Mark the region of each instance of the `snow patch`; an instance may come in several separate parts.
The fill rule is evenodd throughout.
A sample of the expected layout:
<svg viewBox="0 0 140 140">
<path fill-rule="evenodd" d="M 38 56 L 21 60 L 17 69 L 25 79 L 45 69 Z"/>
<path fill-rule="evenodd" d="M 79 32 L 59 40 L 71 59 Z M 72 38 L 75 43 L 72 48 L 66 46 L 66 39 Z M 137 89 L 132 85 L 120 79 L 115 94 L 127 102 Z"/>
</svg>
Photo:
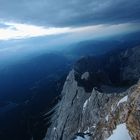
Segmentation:
<svg viewBox="0 0 140 140">
<path fill-rule="evenodd" d="M 113 104 L 111 107 L 111 110 L 113 113 L 114 109 Z"/>
<path fill-rule="evenodd" d="M 118 105 L 124 102 L 127 102 L 128 96 L 123 97 L 118 103 L 117 106 L 120 106 Z"/>
<path fill-rule="evenodd" d="M 55 132 L 56 128 L 56 127 L 53 128 Z"/>
<path fill-rule="evenodd" d="M 80 129 L 79 128 L 78 133 L 80 133 Z"/>
<path fill-rule="evenodd" d="M 110 120 L 109 119 L 109 116 L 108 115 L 105 117 L 106 121 Z"/>
<path fill-rule="evenodd" d="M 83 111 L 87 110 L 86 109 L 87 103 L 88 105 L 88 100 L 86 100 L 83 106 Z"/>
<path fill-rule="evenodd" d="M 90 136 L 86 135 L 84 135 L 84 137 L 77 136 L 75 140 L 90 140 Z"/>
<path fill-rule="evenodd" d="M 131 138 L 128 132 L 128 130 L 125 123 L 118 125 L 117 126 L 115 130 L 113 130 L 113 134 L 106 140 L 131 140 Z"/>
<path fill-rule="evenodd" d="M 96 128 L 96 125 L 94 125 L 90 128 Z"/>
<path fill-rule="evenodd" d="M 83 105 L 83 113 L 86 109 L 86 105 L 87 107 L 88 102 L 90 102 L 91 97 L 89 97 L 85 102 Z"/>
<path fill-rule="evenodd" d="M 90 131 L 89 130 L 89 126 L 88 128 L 85 132 L 84 130 L 84 133 L 89 133 Z"/>
</svg>

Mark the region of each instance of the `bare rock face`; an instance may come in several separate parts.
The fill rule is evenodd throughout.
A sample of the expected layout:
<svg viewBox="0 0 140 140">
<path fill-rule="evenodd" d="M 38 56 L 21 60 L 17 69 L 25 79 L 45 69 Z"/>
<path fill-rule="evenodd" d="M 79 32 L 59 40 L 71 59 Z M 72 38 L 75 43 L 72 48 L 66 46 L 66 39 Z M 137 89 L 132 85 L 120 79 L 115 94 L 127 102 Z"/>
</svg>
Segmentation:
<svg viewBox="0 0 140 140">
<path fill-rule="evenodd" d="M 140 138 L 140 109 L 139 111 L 140 103 L 140 99 L 139 101 L 140 95 L 140 83 L 138 83 L 138 84 L 132 87 L 125 92 L 125 96 L 122 98 L 118 97 L 118 99 L 113 102 L 111 108 L 108 113 L 107 117 L 105 117 L 105 119 L 99 121 L 93 136 L 94 139 L 97 140 L 101 139 L 102 140 L 106 139 L 113 134 L 113 132 L 117 127 L 117 126 L 121 124 L 125 124 L 130 138 L 133 140 L 139 140 Z"/>
<path fill-rule="evenodd" d="M 48 131 L 45 140 L 69 140 L 74 139 L 80 134 L 89 135 L 91 140 L 103 140 L 108 138 L 112 134 L 114 129 L 120 124 L 126 123 L 127 128 L 129 131 L 130 137 L 135 140 L 139 140 L 140 136 L 140 119 L 139 121 L 140 115 L 140 84 L 135 85 L 126 91 L 122 93 L 116 94 L 109 94 L 101 93 L 95 89 L 90 93 L 85 92 L 83 88 L 77 86 L 77 83 L 74 78 L 74 71 L 71 71 L 67 79 L 62 92 L 63 97 L 59 104 L 54 116 L 52 118 L 52 124 Z"/>
<path fill-rule="evenodd" d="M 60 101 L 57 109 L 56 110 L 55 114 L 52 119 L 52 124 L 46 135 L 46 139 L 51 140 L 56 140 L 71 139 L 77 131 L 78 128 L 80 128 L 82 113 L 83 108 L 80 104 L 84 104 L 85 100 L 90 97 L 90 93 L 86 93 L 82 87 L 78 87 L 77 84 L 77 83 L 74 78 L 74 71 L 72 70 L 68 76 L 66 80 L 65 84 L 63 88 L 62 95 L 63 96 L 61 101 Z"/>
<path fill-rule="evenodd" d="M 82 74 L 81 79 L 84 80 L 82 79 L 88 80 L 89 76 L 89 72 L 86 72 Z"/>
<path fill-rule="evenodd" d="M 88 140 L 110 140 L 117 135 L 117 131 L 122 131 L 122 137 L 124 138 L 123 134 L 126 133 L 127 139 L 140 140 L 140 82 L 136 83 L 140 76 L 140 60 L 139 62 L 140 56 L 139 46 L 134 48 L 117 54 L 114 59 L 112 56 L 106 58 L 106 59 L 94 61 L 93 58 L 84 59 L 78 63 L 78 64 L 69 74 L 64 85 L 61 96 L 62 96 L 60 101 L 54 109 L 54 113 L 51 117 L 51 124 L 44 139 L 45 140 L 75 140 L 79 139 Z M 123 88 L 115 85 L 111 80 L 112 76 L 108 71 L 116 61 L 121 63 L 119 69 L 119 73 L 115 74 L 122 80 L 118 80 L 121 82 L 127 81 L 129 88 L 121 90 Z M 105 60 L 104 63 L 105 66 L 101 67 L 101 61 Z M 88 84 L 92 84 L 89 86 L 90 90 L 87 90 Z M 130 83 L 135 84 L 134 86 L 130 86 Z M 100 73 L 103 79 L 100 79 Z M 110 64 L 110 66 L 107 65 Z"/>
<path fill-rule="evenodd" d="M 128 107 L 129 113 L 128 111 L 128 116 L 126 122 L 127 122 L 127 126 L 131 135 L 133 139 L 138 140 L 140 140 L 140 84 L 138 84 L 135 90 L 130 94 L 129 93 Z"/>
<path fill-rule="evenodd" d="M 129 80 L 127 79 L 136 80 L 139 76 L 140 78 L 140 64 L 139 66 L 140 62 L 140 46 L 136 46 L 138 47 L 135 47 L 131 49 L 126 50 L 125 52 L 121 54 L 124 60 L 124 65 L 123 63 L 124 68 L 122 70 L 122 76 L 123 80 Z"/>
</svg>

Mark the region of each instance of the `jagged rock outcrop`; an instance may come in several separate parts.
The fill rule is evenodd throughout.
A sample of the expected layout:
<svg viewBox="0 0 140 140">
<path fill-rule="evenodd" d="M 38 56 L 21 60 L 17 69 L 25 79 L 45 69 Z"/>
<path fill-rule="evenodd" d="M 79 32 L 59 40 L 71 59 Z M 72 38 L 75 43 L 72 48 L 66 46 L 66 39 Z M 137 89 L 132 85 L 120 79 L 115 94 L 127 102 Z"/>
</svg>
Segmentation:
<svg viewBox="0 0 140 140">
<path fill-rule="evenodd" d="M 125 124 L 131 139 L 134 140 L 139 140 L 140 138 L 140 100 L 140 83 L 137 84 L 129 89 L 125 92 L 125 96 L 122 98 L 119 97 L 116 101 L 113 102 L 110 109 L 105 117 L 98 122 L 96 129 L 94 132 L 93 139 L 96 140 L 103 139 L 103 140 L 107 138 L 111 135 L 112 135 L 114 128 L 115 130 L 117 126 L 121 124 Z"/>
<path fill-rule="evenodd" d="M 136 83 L 140 76 L 140 51 L 139 47 L 134 47 L 136 48 L 129 49 L 123 52 L 116 54 L 113 58 L 113 55 L 108 56 L 101 59 L 90 57 L 80 60 L 74 68 L 69 74 L 67 78 L 63 88 L 61 101 L 56 105 L 55 110 L 51 118 L 51 125 L 47 132 L 46 136 L 43 140 L 75 140 L 79 138 L 83 139 L 92 140 L 103 140 L 107 139 L 112 140 L 111 138 L 117 133 L 118 129 L 126 132 L 127 139 L 131 139 L 138 140 L 140 139 L 140 82 Z M 116 77 L 115 74 L 120 78 L 114 82 L 112 79 L 113 76 Z M 115 73 L 114 68 L 117 68 L 118 72 L 119 73 Z M 114 72 L 111 73 L 112 66 L 114 66 L 112 71 Z M 117 63 L 120 65 L 115 65 Z M 131 85 L 136 84 L 133 86 Z"/>
</svg>

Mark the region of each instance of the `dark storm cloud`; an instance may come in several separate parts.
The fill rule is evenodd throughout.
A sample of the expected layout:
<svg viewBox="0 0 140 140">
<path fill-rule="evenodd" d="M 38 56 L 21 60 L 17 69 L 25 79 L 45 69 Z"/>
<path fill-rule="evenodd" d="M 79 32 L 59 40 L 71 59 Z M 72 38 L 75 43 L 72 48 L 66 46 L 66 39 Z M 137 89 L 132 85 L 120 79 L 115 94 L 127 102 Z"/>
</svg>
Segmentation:
<svg viewBox="0 0 140 140">
<path fill-rule="evenodd" d="M 140 1 L 138 0 L 0 0 L 0 19 L 6 20 L 10 20 L 19 22 L 28 23 L 47 26 L 80 26 L 84 25 L 101 24 L 107 23 L 110 24 L 116 23 L 135 22 L 139 22 L 140 18 Z"/>
</svg>

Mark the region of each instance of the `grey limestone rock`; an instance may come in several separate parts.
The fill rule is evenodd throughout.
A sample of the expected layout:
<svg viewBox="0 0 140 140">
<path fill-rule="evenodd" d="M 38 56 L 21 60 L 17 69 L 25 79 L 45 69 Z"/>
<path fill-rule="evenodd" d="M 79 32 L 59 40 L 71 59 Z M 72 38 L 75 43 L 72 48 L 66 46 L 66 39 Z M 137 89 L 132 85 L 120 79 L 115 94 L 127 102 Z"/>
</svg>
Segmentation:
<svg viewBox="0 0 140 140">
<path fill-rule="evenodd" d="M 109 63 L 106 62 L 104 68 L 100 68 L 99 64 L 94 63 L 95 69 L 92 67 L 88 68 L 84 68 L 83 64 L 89 67 L 93 60 L 89 58 L 83 62 L 78 62 L 78 67 L 74 68 L 68 75 L 61 94 L 61 100 L 54 109 L 54 112 L 51 118 L 51 124 L 45 136 L 44 140 L 73 140 L 78 137 L 82 137 L 86 139 L 95 140 L 104 140 L 108 138 L 112 134 L 114 129 L 120 124 L 125 123 L 128 130 L 131 138 L 135 140 L 140 140 L 140 119 L 139 121 L 140 115 L 140 85 L 139 81 L 135 86 L 131 86 L 136 83 L 140 77 L 140 50 L 139 46 L 134 48 L 127 50 L 118 54 L 113 57 L 112 54 L 107 60 Z M 105 68 L 108 70 L 114 65 L 111 64 L 116 62 L 116 58 L 118 63 L 120 61 L 119 73 L 122 81 L 127 81 L 131 83 L 127 89 L 123 90 L 117 89 L 120 87 L 114 87 L 114 85 L 109 83 L 111 82 L 109 73 L 106 73 Z M 93 84 L 90 90 L 86 90 L 84 86 L 82 86 L 83 83 L 79 85 L 80 80 L 83 80 L 89 84 L 93 81 L 94 83 L 96 78 L 96 84 Z M 94 73 L 98 72 L 103 75 L 106 74 L 104 78 L 103 82 L 97 80 Z M 90 79 L 92 74 L 94 75 L 92 79 Z M 96 85 L 100 84 L 100 89 Z M 107 81 L 105 84 L 105 78 Z M 103 90 L 107 88 L 109 90 Z M 80 73 L 80 68 L 82 70 Z M 110 90 L 112 92 L 107 92 Z M 107 65 L 110 64 L 110 67 Z M 79 79 L 76 77 L 80 77 Z"/>
</svg>

